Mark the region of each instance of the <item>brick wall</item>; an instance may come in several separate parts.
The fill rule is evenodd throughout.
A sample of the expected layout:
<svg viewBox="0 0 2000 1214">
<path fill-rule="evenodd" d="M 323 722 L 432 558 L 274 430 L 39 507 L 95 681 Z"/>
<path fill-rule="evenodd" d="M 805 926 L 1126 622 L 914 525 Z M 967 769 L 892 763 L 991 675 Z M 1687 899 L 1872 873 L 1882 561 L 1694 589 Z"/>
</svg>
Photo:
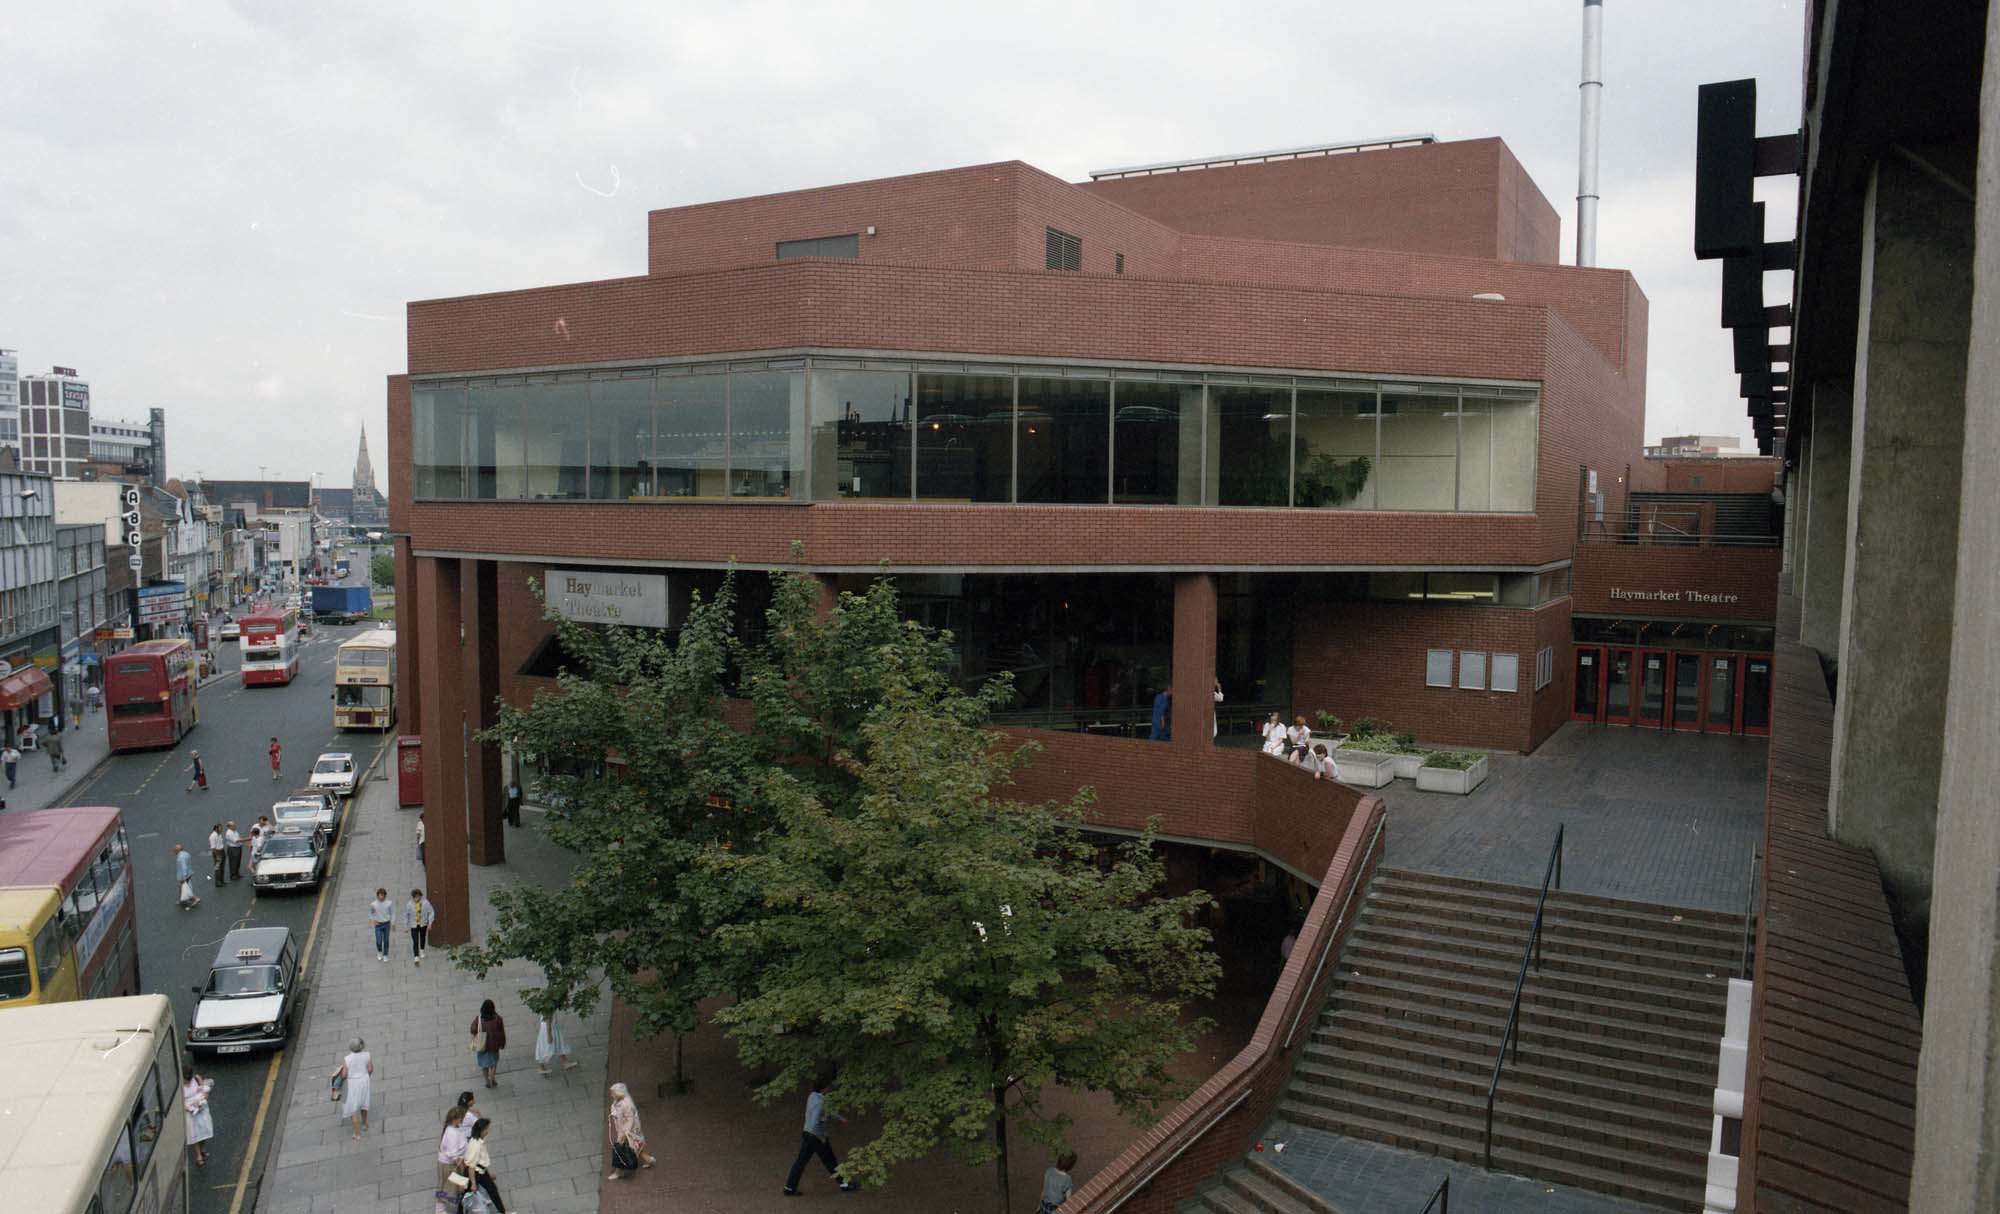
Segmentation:
<svg viewBox="0 0 2000 1214">
<path fill-rule="evenodd" d="M 1532 745 L 1539 746 L 1571 718 L 1574 669 L 1573 652 L 1573 599 L 1565 597 L 1536 608 L 1534 641 L 1537 651 L 1545 647 L 1551 650 L 1552 682 L 1535 693 L 1532 712 Z M 1523 674 L 1524 686 L 1533 688 L 1533 675 L 1531 666 Z"/>
<path fill-rule="evenodd" d="M 1083 183 L 1079 186 L 1188 233 L 1526 260 L 1552 254 L 1560 236 L 1557 215 L 1498 139 L 1490 138 Z M 1502 192 L 1509 196 L 1503 219 Z"/>
<path fill-rule="evenodd" d="M 1777 604 L 1777 577 L 1783 551 L 1778 547 L 1697 547 L 1589 543 L 1577 547 L 1571 585 L 1577 614 L 1696 619 L 1769 624 L 1775 619 Z M 1679 593 L 1678 600 L 1613 599 L 1612 589 Z M 1685 592 L 1691 590 L 1707 594 L 1734 595 L 1735 603 L 1694 602 Z"/>
<path fill-rule="evenodd" d="M 1426 743 L 1526 752 L 1539 742 L 1532 702 L 1534 652 L 1541 638 L 1537 613 L 1528 609 L 1427 604 L 1353 602 L 1331 603 L 1299 612 L 1294 623 L 1293 704 L 1311 721 L 1316 710 L 1328 710 L 1350 724 L 1363 715 L 1385 719 Z M 1515 653 L 1520 658 L 1520 691 L 1509 693 L 1425 686 L 1426 651 L 1432 647 L 1486 652 L 1493 653 Z"/>
<path fill-rule="evenodd" d="M 1714 493 L 1750 493 L 1769 494 L 1782 475 L 1784 461 L 1775 457 L 1723 457 L 1700 459 L 1661 457 L 1647 457 L 1643 461 L 1656 488 L 1663 491 Z"/>
<path fill-rule="evenodd" d="M 1546 340 L 1547 360 L 1542 393 L 1536 512 L 1541 528 L 1541 553 L 1546 562 L 1569 558 L 1575 547 L 1579 506 L 1579 469 L 1596 469 L 1607 522 L 1623 515 L 1630 486 L 1625 481 L 1643 446 L 1645 397 L 1643 343 L 1633 351 L 1624 375 L 1607 364 L 1588 340 L 1561 315 L 1549 312 Z M 1644 301 L 1633 286 L 1628 292 L 1628 306 L 1643 311 Z"/>
</svg>

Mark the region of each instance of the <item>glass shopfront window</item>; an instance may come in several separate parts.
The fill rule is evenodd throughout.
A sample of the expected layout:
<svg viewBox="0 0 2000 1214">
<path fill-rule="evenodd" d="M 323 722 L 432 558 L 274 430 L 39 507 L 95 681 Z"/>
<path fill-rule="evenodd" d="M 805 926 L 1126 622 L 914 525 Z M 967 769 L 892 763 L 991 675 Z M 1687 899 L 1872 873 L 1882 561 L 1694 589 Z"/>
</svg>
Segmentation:
<svg viewBox="0 0 2000 1214">
<path fill-rule="evenodd" d="M 1539 394 L 1531 387 L 1384 384 L 1303 376 L 1233 375 L 1114 368 L 946 367 L 796 357 L 730 367 L 669 366 L 419 383 L 412 390 L 412 466 L 418 499 L 634 500 L 651 498 L 873 500 L 1278 507 L 1391 511 L 1532 511 L 1536 487 Z"/>
<path fill-rule="evenodd" d="M 1209 390 L 1209 433 L 1210 503 L 1227 506 L 1284 506 L 1289 505 L 1292 389 L 1288 387 L 1253 385 L 1213 385 Z"/>
<path fill-rule="evenodd" d="M 928 500 L 979 502 L 1006 502 L 1012 499 L 1014 420 L 1013 380 L 1011 376 L 920 373 L 917 377 L 916 450 L 916 496 Z"/>
<path fill-rule="evenodd" d="M 818 370 L 812 372 L 813 450 L 813 494 L 816 499 L 857 498 L 908 499 L 911 495 L 911 375 L 908 371 Z"/>
<path fill-rule="evenodd" d="M 1203 389 L 1201 384 L 1123 380 L 1116 383 L 1113 431 L 1113 502 L 1121 504 L 1201 504 Z"/>
<path fill-rule="evenodd" d="M 1106 503 L 1109 495 L 1110 423 L 1110 384 L 1108 378 L 1096 380 L 1021 377 L 1019 381 L 1019 410 L 1017 422 L 1019 501 L 1025 503 Z"/>
</svg>

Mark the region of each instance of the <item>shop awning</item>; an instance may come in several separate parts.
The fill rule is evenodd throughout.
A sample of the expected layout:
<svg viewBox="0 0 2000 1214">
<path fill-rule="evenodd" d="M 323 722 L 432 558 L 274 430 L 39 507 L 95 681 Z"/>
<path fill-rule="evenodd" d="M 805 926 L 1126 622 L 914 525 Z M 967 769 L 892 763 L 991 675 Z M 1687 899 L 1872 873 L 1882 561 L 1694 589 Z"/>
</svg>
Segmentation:
<svg viewBox="0 0 2000 1214">
<path fill-rule="evenodd" d="M 51 693 L 53 689 L 51 681 L 45 672 L 38 667 L 29 666 L 0 679 L 0 709 L 18 709 L 33 702 L 42 695 Z"/>
</svg>

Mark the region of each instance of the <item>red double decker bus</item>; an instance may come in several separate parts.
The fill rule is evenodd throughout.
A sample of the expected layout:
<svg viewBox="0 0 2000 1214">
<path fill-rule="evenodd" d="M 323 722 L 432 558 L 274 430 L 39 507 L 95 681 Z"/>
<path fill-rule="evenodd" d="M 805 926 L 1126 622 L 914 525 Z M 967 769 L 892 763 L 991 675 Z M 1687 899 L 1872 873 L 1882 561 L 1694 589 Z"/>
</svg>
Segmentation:
<svg viewBox="0 0 2000 1214">
<path fill-rule="evenodd" d="M 193 645 L 187 638 L 141 642 L 104 659 L 109 748 L 114 752 L 175 745 L 199 720 Z"/>
<path fill-rule="evenodd" d="M 239 619 L 242 675 L 244 686 L 288 684 L 296 676 L 298 669 L 298 611 L 292 608 L 262 610 L 244 615 Z"/>
</svg>

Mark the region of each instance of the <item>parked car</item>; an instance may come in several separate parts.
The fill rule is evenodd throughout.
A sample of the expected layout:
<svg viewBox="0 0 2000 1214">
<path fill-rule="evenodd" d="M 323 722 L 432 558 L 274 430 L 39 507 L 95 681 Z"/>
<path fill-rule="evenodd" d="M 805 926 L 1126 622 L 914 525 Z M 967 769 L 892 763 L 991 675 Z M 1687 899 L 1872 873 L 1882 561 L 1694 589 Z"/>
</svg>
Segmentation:
<svg viewBox="0 0 2000 1214">
<path fill-rule="evenodd" d="M 321 789 L 308 788 L 292 792 L 272 806 L 273 821 L 280 827 L 296 826 L 306 829 L 320 829 L 326 832 L 330 840 L 338 831 L 338 796 Z"/>
<path fill-rule="evenodd" d="M 187 1038 L 190 1051 L 218 1054 L 247 1054 L 256 1049 L 283 1046 L 303 994 L 298 982 L 298 952 L 286 927 L 256 927 L 228 931 L 218 948 L 206 984 L 192 988 L 199 998 Z"/>
<path fill-rule="evenodd" d="M 225 619 L 220 626 L 219 633 L 219 639 L 226 641 L 234 641 L 240 638 L 240 625 L 235 619 Z"/>
<path fill-rule="evenodd" d="M 321 754 L 316 760 L 310 780 L 311 787 L 342 795 L 351 795 L 354 791 L 358 776 L 354 756 L 347 752 L 331 752 Z"/>
<path fill-rule="evenodd" d="M 324 878 L 327 864 L 327 835 L 322 829 L 291 826 L 278 829 L 257 860 L 253 886 L 260 891 L 269 892 L 281 889 L 315 889 Z"/>
</svg>

